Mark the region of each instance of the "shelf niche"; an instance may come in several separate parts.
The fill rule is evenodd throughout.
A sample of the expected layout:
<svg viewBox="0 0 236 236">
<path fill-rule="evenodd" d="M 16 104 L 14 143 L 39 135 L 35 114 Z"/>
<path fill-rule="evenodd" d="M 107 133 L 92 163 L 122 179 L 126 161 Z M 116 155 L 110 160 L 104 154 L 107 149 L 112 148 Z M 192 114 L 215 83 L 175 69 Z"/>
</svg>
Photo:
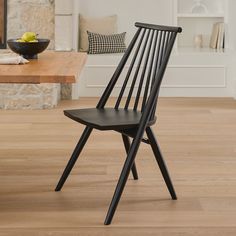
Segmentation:
<svg viewBox="0 0 236 236">
<path fill-rule="evenodd" d="M 193 0 L 177 0 L 175 9 L 176 13 L 176 24 L 183 28 L 183 34 L 179 36 L 177 44 L 177 48 L 191 48 L 195 49 L 194 38 L 198 35 L 202 35 L 203 43 L 202 42 L 203 48 L 210 49 L 209 47 L 213 26 L 216 22 L 221 22 L 225 23 L 227 28 L 227 0 L 203 0 L 201 1 L 204 6 L 207 9 L 202 12 L 204 13 L 192 13 L 193 6 L 197 2 Z M 216 52 L 216 50 L 207 50 L 210 52 Z M 225 44 L 227 48 L 227 34 L 226 37 L 226 42 Z M 199 51 L 203 51 L 200 48 Z M 223 50 L 218 50 L 221 52 Z"/>
</svg>

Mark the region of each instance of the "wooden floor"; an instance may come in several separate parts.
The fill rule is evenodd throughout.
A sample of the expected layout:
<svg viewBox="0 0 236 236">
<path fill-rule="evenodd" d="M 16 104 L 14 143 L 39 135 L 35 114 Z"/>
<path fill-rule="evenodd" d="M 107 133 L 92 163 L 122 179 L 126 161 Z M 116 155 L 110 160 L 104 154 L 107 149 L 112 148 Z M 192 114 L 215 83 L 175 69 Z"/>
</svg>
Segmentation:
<svg viewBox="0 0 236 236">
<path fill-rule="evenodd" d="M 120 203 L 112 225 L 107 227 L 102 225 L 119 176 L 125 156 L 121 138 L 117 133 L 94 131 L 87 146 L 62 192 L 57 193 L 53 191 L 60 175 L 82 131 L 82 126 L 63 116 L 63 109 L 79 108 L 96 105 L 96 99 L 83 99 L 73 102 L 63 102 L 57 109 L 40 111 L 0 111 L 0 235 L 33 236 L 49 235 L 54 236 L 131 236 L 147 236 L 151 235 L 160 236 L 194 236 L 236 236 L 236 101 L 229 99 L 185 99 L 161 98 L 159 104 L 159 111 L 158 124 L 154 128 L 156 133 L 179 197 L 178 201 L 171 200 L 151 151 L 148 145 L 143 144 L 137 157 L 137 163 L 140 179 L 137 183 L 130 178 Z"/>
</svg>

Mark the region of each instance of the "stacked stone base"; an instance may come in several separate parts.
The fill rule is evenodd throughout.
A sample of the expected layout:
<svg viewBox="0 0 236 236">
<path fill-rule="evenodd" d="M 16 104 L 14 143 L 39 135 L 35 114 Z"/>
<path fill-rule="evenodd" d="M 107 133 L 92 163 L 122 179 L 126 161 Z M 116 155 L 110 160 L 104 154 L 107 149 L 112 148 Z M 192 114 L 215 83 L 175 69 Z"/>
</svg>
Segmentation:
<svg viewBox="0 0 236 236">
<path fill-rule="evenodd" d="M 51 109 L 57 106 L 58 102 L 60 99 L 60 84 L 0 84 L 0 109 L 9 109 L 13 110 L 18 109 Z"/>
</svg>

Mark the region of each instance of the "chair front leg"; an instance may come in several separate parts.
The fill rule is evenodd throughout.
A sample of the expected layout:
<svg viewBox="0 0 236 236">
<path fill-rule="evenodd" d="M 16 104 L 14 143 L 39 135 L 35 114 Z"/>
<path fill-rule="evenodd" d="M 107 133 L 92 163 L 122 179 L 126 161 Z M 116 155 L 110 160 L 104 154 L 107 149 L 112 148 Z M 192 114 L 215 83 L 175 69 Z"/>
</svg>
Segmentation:
<svg viewBox="0 0 236 236">
<path fill-rule="evenodd" d="M 151 128 L 149 127 L 147 127 L 146 130 L 147 135 L 150 141 L 150 144 L 154 154 L 157 162 L 161 171 L 162 175 L 164 179 L 168 189 L 173 200 L 177 200 L 177 197 L 171 180 L 170 176 L 168 172 L 168 170 L 163 157 L 156 139 L 154 134 Z"/>
<path fill-rule="evenodd" d="M 138 135 L 134 138 L 125 162 L 123 168 L 117 185 L 111 202 L 106 218 L 104 223 L 105 225 L 109 225 L 111 222 L 115 213 L 117 207 L 123 191 L 132 167 L 133 166 L 136 155 L 142 139 L 142 133 L 138 133 L 140 134 Z"/>
<path fill-rule="evenodd" d="M 69 175 L 77 160 L 80 154 L 88 139 L 92 131 L 92 128 L 88 127 L 86 127 L 76 147 L 73 152 L 71 157 L 60 179 L 55 190 L 56 191 L 60 191 L 62 188 Z"/>
<path fill-rule="evenodd" d="M 122 134 L 122 137 L 126 152 L 127 156 L 130 148 L 130 141 L 129 137 L 125 136 L 127 135 Z M 135 162 L 134 160 L 134 163 L 132 167 L 132 172 L 134 180 L 138 180 L 138 174 Z"/>
</svg>

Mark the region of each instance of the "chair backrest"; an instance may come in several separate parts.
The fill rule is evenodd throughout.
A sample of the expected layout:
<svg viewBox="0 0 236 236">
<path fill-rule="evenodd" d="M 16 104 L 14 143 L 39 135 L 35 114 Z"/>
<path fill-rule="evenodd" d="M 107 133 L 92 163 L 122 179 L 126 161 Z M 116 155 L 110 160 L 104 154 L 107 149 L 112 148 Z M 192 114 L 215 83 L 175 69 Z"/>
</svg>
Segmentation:
<svg viewBox="0 0 236 236">
<path fill-rule="evenodd" d="M 104 108 L 119 78 L 125 67 L 129 67 L 126 74 L 118 97 L 115 106 L 116 109 L 132 109 L 136 110 L 140 109 L 143 113 L 145 109 L 150 109 L 152 109 L 146 112 L 151 113 L 150 119 L 154 118 L 155 114 L 159 91 L 161 84 L 168 62 L 177 34 L 183 31 L 180 27 L 163 26 L 141 23 L 135 23 L 135 25 L 138 29 L 126 51 L 104 92 L 96 108 Z M 125 91 L 126 94 L 124 107 L 121 107 L 121 101 L 124 97 Z M 147 108 L 146 107 L 148 100 L 151 105 Z M 131 98 L 134 97 L 134 101 L 131 106 Z M 129 66 L 127 64 L 129 59 Z"/>
</svg>

